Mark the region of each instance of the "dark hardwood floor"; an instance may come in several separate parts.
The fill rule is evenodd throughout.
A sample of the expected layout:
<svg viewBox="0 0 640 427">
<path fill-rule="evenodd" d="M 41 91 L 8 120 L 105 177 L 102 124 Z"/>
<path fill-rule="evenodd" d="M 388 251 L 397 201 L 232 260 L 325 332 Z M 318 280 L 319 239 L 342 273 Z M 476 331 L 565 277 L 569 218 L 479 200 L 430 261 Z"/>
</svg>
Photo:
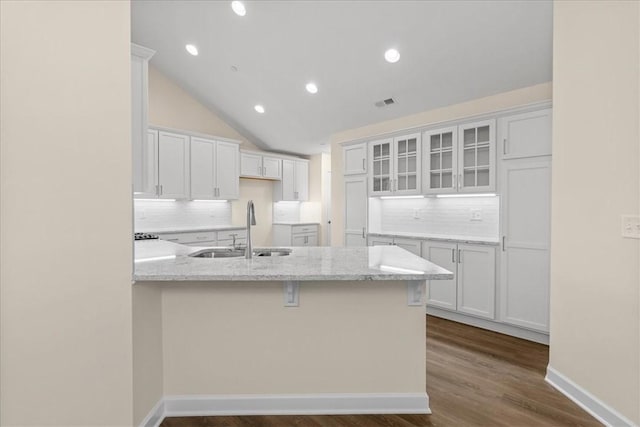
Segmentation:
<svg viewBox="0 0 640 427">
<path fill-rule="evenodd" d="M 308 427 L 404 427 L 427 426 L 505 426 L 513 427 L 546 426 L 600 426 L 601 424 L 550 386 L 543 380 L 548 359 L 548 347 L 527 341 L 433 317 L 427 316 L 427 390 L 433 415 L 351 415 L 329 416 L 270 416 L 186 417 L 166 418 L 160 427 L 276 427 L 285 426 Z"/>
</svg>

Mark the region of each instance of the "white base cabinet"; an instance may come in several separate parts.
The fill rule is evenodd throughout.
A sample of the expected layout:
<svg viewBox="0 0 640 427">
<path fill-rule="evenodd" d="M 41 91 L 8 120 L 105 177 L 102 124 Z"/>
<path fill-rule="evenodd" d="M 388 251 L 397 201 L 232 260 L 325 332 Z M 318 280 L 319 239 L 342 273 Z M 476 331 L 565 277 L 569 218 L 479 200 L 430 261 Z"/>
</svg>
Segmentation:
<svg viewBox="0 0 640 427">
<path fill-rule="evenodd" d="M 242 228 L 238 229 L 213 231 L 189 231 L 173 233 L 158 233 L 159 239 L 189 246 L 232 246 L 235 240 L 236 246 L 246 244 L 246 229 Z"/>
<path fill-rule="evenodd" d="M 302 224 L 298 225 L 280 224 L 273 224 L 273 246 L 318 246 L 319 241 L 318 224 Z"/>
<path fill-rule="evenodd" d="M 454 280 L 428 281 L 427 288 L 427 305 L 456 311 L 466 314 L 489 319 L 495 319 L 495 291 L 496 287 L 495 274 L 495 248 L 487 245 L 455 244 L 447 242 L 425 241 L 422 245 L 422 256 L 426 259 L 449 270 L 454 273 Z"/>
<path fill-rule="evenodd" d="M 422 255 L 421 254 L 421 245 L 420 240 L 414 239 L 405 238 L 393 236 L 382 236 L 371 235 L 369 238 L 369 246 L 394 245 L 398 246 L 418 256 Z"/>
</svg>

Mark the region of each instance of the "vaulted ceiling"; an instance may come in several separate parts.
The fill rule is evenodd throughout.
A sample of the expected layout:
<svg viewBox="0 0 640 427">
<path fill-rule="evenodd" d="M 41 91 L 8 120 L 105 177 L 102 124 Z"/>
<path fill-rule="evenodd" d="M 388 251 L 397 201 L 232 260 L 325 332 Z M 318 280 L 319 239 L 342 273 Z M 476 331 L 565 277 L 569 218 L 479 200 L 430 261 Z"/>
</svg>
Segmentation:
<svg viewBox="0 0 640 427">
<path fill-rule="evenodd" d="M 233 12 L 230 1 L 175 1 L 133 0 L 132 5 L 132 41 L 157 51 L 151 63 L 257 145 L 266 149 L 304 154 L 321 152 L 332 133 L 548 81 L 552 79 L 552 3 L 546 1 L 245 1 L 246 16 L 238 16 Z M 402 55 L 397 63 L 386 63 L 383 52 L 393 46 Z M 314 96 L 305 90 L 305 84 L 314 81 L 320 90 Z M 373 104 L 387 98 L 394 98 L 395 104 L 381 108 Z M 197 45 L 199 56 L 191 56 L 185 49 L 186 44 Z M 260 115 L 253 109 L 256 104 L 264 105 L 265 113 Z"/>
</svg>

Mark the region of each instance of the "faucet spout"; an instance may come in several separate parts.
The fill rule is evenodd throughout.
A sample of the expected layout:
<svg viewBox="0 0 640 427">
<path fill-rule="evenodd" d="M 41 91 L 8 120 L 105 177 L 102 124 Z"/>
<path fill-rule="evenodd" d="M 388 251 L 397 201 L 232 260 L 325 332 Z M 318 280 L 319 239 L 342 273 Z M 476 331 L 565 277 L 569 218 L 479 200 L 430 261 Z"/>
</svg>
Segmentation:
<svg viewBox="0 0 640 427">
<path fill-rule="evenodd" d="M 246 237 L 247 241 L 246 246 L 245 259 L 252 259 L 252 253 L 251 226 L 256 224 L 255 213 L 255 209 L 253 201 L 249 200 L 247 204 L 247 228 Z"/>
</svg>

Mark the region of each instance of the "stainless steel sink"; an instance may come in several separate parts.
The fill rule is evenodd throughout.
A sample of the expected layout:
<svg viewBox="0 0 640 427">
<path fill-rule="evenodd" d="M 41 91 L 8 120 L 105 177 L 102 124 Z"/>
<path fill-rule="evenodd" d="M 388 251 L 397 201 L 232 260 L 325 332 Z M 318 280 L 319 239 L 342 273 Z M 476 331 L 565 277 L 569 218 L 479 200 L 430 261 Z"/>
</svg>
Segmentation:
<svg viewBox="0 0 640 427">
<path fill-rule="evenodd" d="M 246 248 L 208 248 L 189 254 L 190 257 L 205 258 L 225 258 L 244 257 Z M 283 248 L 256 248 L 252 251 L 254 257 L 277 256 L 286 256 L 291 253 L 291 249 Z"/>
</svg>

